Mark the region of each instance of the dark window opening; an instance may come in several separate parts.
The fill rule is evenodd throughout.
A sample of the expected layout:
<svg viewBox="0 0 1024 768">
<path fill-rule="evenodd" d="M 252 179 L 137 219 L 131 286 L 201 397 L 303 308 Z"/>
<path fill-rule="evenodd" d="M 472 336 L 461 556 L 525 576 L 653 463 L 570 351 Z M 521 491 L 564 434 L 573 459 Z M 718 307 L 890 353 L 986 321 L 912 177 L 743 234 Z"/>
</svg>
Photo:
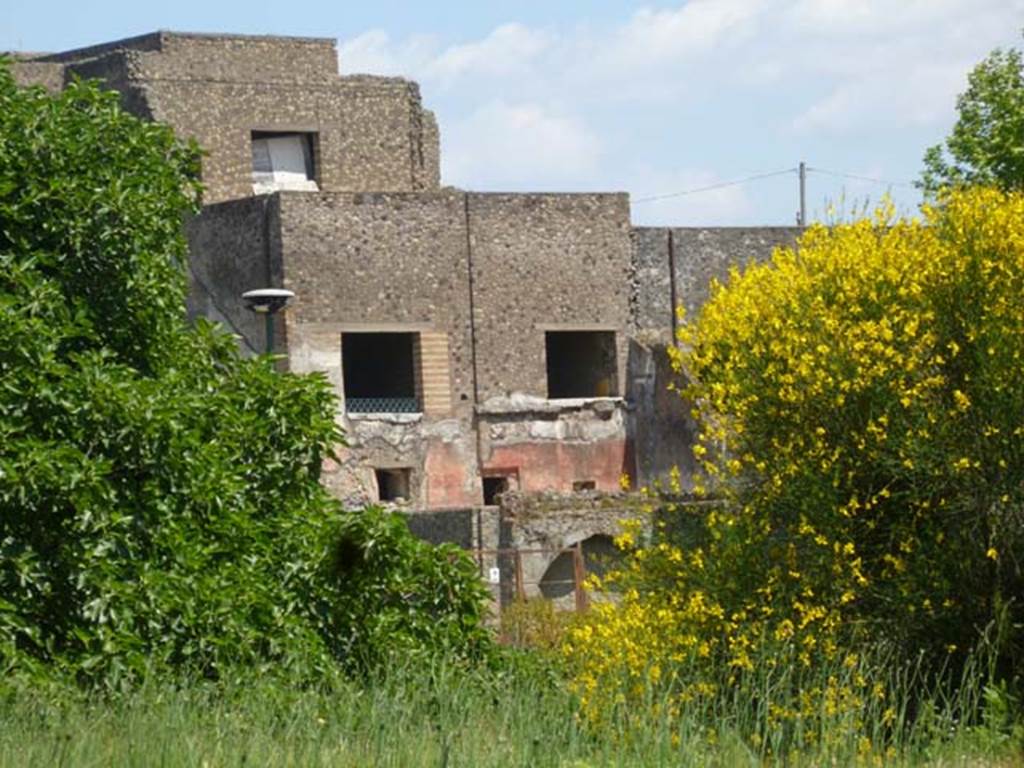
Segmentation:
<svg viewBox="0 0 1024 768">
<path fill-rule="evenodd" d="M 411 470 L 407 468 L 398 468 L 396 469 L 376 469 L 375 473 L 378 487 L 378 497 L 380 501 L 408 501 L 410 497 L 410 478 Z"/>
<path fill-rule="evenodd" d="M 596 483 L 592 480 L 587 480 L 583 481 L 574 481 L 572 487 L 574 492 L 591 491 L 596 490 Z"/>
<path fill-rule="evenodd" d="M 317 190 L 315 160 L 315 134 L 307 132 L 284 132 L 252 131 L 251 136 L 253 182 L 256 193 L 280 190 Z"/>
<path fill-rule="evenodd" d="M 415 333 L 342 333 L 342 361 L 346 411 L 350 413 L 415 413 L 420 411 L 416 390 L 414 364 Z"/>
<path fill-rule="evenodd" d="M 499 496 L 509 490 L 509 482 L 508 477 L 503 476 L 483 477 L 483 493 L 485 505 L 495 505 L 499 504 Z"/>
<path fill-rule="evenodd" d="M 617 395 L 617 374 L 615 336 L 614 331 L 564 331 L 545 333 L 547 369 L 548 397 L 552 399 L 563 398 L 605 397 Z"/>
</svg>

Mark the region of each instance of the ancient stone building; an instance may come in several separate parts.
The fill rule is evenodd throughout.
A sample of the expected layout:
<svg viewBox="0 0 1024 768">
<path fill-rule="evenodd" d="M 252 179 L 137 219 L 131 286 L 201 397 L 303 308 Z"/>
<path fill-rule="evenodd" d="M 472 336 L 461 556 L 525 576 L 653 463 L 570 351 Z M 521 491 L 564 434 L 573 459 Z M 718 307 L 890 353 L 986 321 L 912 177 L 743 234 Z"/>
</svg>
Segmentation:
<svg viewBox="0 0 1024 768">
<path fill-rule="evenodd" d="M 121 94 L 124 108 L 196 139 L 208 153 L 202 163 L 207 205 L 187 226 L 191 249 L 191 312 L 224 322 L 250 351 L 264 349 L 263 321 L 245 308 L 240 294 L 252 288 L 283 287 L 297 297 L 277 318 L 275 350 L 292 372 L 325 371 L 339 395 L 339 419 L 348 437 L 339 462 L 325 467 L 325 483 L 351 505 L 381 500 L 433 513 L 466 511 L 448 537 L 472 546 L 499 544 L 497 524 L 483 515 L 502 492 L 614 492 L 622 475 L 646 484 L 679 464 L 688 478 L 692 429 L 682 402 L 666 388 L 670 378 L 664 349 L 672 340 L 675 304 L 694 312 L 707 295 L 709 280 L 737 262 L 766 257 L 776 245 L 793 243 L 795 228 L 633 228 L 627 194 L 482 194 L 440 186 L 438 125 L 411 81 L 363 75 L 339 76 L 337 52 L 331 39 L 156 33 L 62 53 L 20 56 L 14 71 L 20 81 L 59 90 L 72 76 L 97 77 Z M 561 544 L 572 543 L 572 531 L 561 526 Z"/>
<path fill-rule="evenodd" d="M 203 172 L 207 203 L 253 195 L 253 142 L 280 133 L 297 135 L 309 142 L 315 182 L 322 191 L 398 191 L 437 190 L 439 182 L 438 132 L 434 115 L 421 107 L 418 85 L 405 80 L 370 76 L 338 77 L 335 42 L 329 39 L 185 34 L 164 31 L 56 54 L 21 56 L 14 74 L 23 83 L 39 83 L 56 90 L 73 77 L 98 78 L 121 93 L 125 108 L 141 117 L 170 124 L 179 135 L 194 137 L 207 152 Z"/>
</svg>

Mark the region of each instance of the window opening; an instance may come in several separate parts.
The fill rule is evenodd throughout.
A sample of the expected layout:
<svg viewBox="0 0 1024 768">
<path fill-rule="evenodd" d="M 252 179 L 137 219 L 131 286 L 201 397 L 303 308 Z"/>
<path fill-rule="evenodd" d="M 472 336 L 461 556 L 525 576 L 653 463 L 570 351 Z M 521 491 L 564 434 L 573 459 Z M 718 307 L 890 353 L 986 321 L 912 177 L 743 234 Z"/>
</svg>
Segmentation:
<svg viewBox="0 0 1024 768">
<path fill-rule="evenodd" d="M 617 374 L 615 336 L 614 331 L 559 331 L 545 333 L 548 393 L 550 399 L 565 398 L 608 397 L 617 395 Z"/>
<path fill-rule="evenodd" d="M 410 480 L 411 470 L 406 468 L 375 469 L 378 488 L 378 497 L 380 501 L 404 502 L 410 499 Z"/>
<path fill-rule="evenodd" d="M 315 134 L 308 132 L 281 132 L 253 131 L 251 135 L 253 188 L 257 194 L 283 190 L 317 191 L 318 187 L 315 180 L 315 153 L 314 148 Z"/>
<path fill-rule="evenodd" d="M 494 477 L 483 477 L 483 493 L 485 505 L 497 505 L 499 501 L 498 497 L 502 494 L 509 490 L 509 482 L 508 477 L 502 476 Z"/>
<path fill-rule="evenodd" d="M 596 489 L 596 483 L 592 480 L 585 480 L 581 481 L 574 481 L 572 487 L 574 492 L 592 491 Z"/>
<path fill-rule="evenodd" d="M 346 411 L 350 413 L 419 413 L 420 405 L 416 388 L 414 359 L 415 333 L 380 333 L 359 332 L 342 334 L 342 361 Z"/>
</svg>

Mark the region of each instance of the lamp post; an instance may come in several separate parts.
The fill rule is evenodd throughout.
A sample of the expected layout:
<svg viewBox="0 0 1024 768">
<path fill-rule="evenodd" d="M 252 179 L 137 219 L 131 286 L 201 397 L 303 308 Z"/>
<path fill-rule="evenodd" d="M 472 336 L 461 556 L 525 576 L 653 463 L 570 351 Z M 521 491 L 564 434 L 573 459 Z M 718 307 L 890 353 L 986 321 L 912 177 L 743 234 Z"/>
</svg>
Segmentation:
<svg viewBox="0 0 1024 768">
<path fill-rule="evenodd" d="M 241 295 L 248 309 L 258 314 L 262 314 L 265 319 L 265 333 L 266 353 L 271 355 L 274 345 L 274 335 L 273 316 L 286 305 L 289 299 L 293 298 L 295 294 L 287 289 L 264 288 L 247 291 Z"/>
</svg>

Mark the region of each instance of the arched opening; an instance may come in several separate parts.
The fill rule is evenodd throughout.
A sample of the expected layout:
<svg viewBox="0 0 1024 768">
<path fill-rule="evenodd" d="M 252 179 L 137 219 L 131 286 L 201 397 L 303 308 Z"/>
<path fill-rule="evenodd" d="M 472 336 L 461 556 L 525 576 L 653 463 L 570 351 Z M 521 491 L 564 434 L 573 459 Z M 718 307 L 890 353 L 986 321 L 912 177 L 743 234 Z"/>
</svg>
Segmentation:
<svg viewBox="0 0 1024 768">
<path fill-rule="evenodd" d="M 574 594 L 576 583 L 574 562 L 575 552 L 570 549 L 559 554 L 546 570 L 539 584 L 541 595 L 548 599 L 555 600 Z M 622 557 L 621 551 L 615 547 L 612 537 L 604 534 L 596 534 L 581 542 L 584 575 L 594 574 L 602 575 Z"/>
</svg>

